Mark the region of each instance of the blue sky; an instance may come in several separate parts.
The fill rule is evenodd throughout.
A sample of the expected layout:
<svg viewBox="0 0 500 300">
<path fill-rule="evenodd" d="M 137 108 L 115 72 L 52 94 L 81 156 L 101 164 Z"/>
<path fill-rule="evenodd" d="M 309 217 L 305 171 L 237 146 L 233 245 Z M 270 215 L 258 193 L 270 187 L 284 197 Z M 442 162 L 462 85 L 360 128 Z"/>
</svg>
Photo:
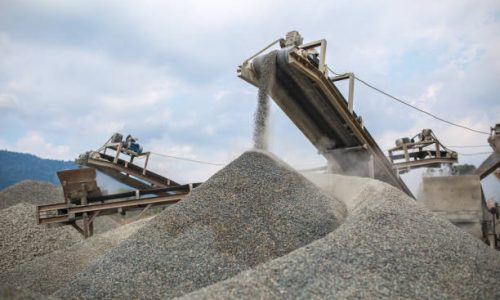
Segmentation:
<svg viewBox="0 0 500 300">
<path fill-rule="evenodd" d="M 327 64 L 339 72 L 352 71 L 362 78 L 421 107 L 455 122 L 486 131 L 500 119 L 500 85 L 500 4 L 496 1 L 310 1 L 181 1 L 17 1 L 2 0 L 0 7 L 0 148 L 31 153 L 50 158 L 73 159 L 82 152 L 97 148 L 115 131 L 137 135 L 147 150 L 191 158 L 226 163 L 251 147 L 252 115 L 255 107 L 256 89 L 236 77 L 236 67 L 248 57 L 288 31 L 297 29 L 307 41 L 323 38 L 328 39 Z M 485 137 L 445 125 L 411 110 L 358 84 L 355 93 L 355 108 L 383 150 L 391 147 L 395 139 L 402 136 L 412 136 L 423 128 L 431 127 L 446 145 L 485 145 Z M 300 168 L 322 165 L 324 161 L 281 111 L 274 106 L 271 122 L 271 149 L 291 165 Z M 153 163 L 158 170 L 180 181 L 204 180 L 219 168 L 155 157 Z M 462 156 L 459 162 L 479 164 L 484 156 Z M 416 171 L 405 179 L 416 187 L 421 172 Z M 498 195 L 498 182 L 492 181 L 490 191 Z M 460 150 L 464 152 L 490 151 L 485 148 Z"/>
</svg>

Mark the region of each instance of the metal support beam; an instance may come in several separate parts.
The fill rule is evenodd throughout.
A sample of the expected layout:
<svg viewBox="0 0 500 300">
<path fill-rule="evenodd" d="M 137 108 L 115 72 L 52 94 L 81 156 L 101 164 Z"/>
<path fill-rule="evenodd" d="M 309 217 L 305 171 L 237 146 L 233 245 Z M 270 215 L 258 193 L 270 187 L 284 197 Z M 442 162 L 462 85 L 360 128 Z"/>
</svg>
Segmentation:
<svg viewBox="0 0 500 300">
<path fill-rule="evenodd" d="M 307 50 L 315 48 L 320 47 L 319 56 L 319 60 L 318 69 L 324 74 L 326 74 L 327 70 L 325 62 L 326 60 L 326 51 L 327 41 L 324 39 L 321 40 L 312 42 L 304 44 L 298 47 L 300 49 Z"/>
<path fill-rule="evenodd" d="M 333 82 L 335 82 L 343 80 L 349 80 L 348 95 L 348 109 L 351 114 L 353 113 L 354 90 L 354 85 L 355 77 L 354 73 L 344 73 L 346 74 L 339 75 L 335 77 L 331 77 L 330 80 Z"/>
</svg>

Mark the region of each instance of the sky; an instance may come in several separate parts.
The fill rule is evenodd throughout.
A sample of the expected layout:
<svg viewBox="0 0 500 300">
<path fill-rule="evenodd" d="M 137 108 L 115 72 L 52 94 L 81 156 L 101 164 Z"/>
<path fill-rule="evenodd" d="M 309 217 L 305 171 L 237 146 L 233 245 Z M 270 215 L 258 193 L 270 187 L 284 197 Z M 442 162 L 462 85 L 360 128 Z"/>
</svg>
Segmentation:
<svg viewBox="0 0 500 300">
<path fill-rule="evenodd" d="M 0 149 L 32 153 L 45 158 L 72 160 L 85 151 L 98 148 L 115 132 L 137 136 L 145 150 L 171 155 L 225 164 L 252 147 L 252 121 L 256 103 L 256 89 L 236 76 L 237 66 L 266 45 L 292 30 L 298 30 L 307 42 L 324 38 L 328 41 L 326 61 L 338 73 L 350 72 L 386 91 L 448 120 L 484 131 L 500 121 L 500 84 L 500 2 L 453 0 L 431 1 L 346 1 L 342 0 L 320 1 L 260 1 L 192 1 L 94 1 L 1 0 L 0 5 Z M 416 135 L 422 128 L 431 128 L 445 145 L 487 145 L 486 136 L 450 126 L 408 108 L 357 83 L 354 98 L 354 108 L 383 150 L 390 148 L 399 137 Z M 270 150 L 298 169 L 324 165 L 325 161 L 286 116 L 273 104 L 270 125 Z M 182 182 L 204 181 L 222 166 L 196 164 L 155 156 L 150 163 L 153 169 Z M 416 170 L 403 177 L 412 190 L 416 191 L 423 170 Z M 486 157 L 485 155 L 460 155 L 459 162 L 479 165 Z M 488 195 L 499 198 L 500 188 L 496 178 L 487 178 Z M 458 149 L 462 153 L 490 152 L 490 147 Z"/>
</svg>

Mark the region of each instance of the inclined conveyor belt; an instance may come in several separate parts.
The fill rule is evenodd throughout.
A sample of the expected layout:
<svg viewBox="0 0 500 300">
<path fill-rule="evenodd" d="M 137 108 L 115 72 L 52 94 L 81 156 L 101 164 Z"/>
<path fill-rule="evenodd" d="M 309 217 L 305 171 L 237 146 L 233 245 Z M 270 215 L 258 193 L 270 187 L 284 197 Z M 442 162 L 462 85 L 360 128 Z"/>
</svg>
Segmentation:
<svg viewBox="0 0 500 300">
<path fill-rule="evenodd" d="M 331 166 L 337 168 L 336 172 L 346 174 L 366 177 L 370 176 L 388 183 L 402 190 L 412 196 L 406 185 L 394 171 L 391 164 L 368 131 L 362 124 L 354 112 L 350 112 L 346 100 L 330 79 L 319 70 L 313 59 L 302 56 L 300 49 L 296 47 L 289 47 L 278 51 L 276 58 L 276 69 L 274 73 L 274 82 L 270 91 L 271 96 L 277 104 L 327 160 Z M 263 60 L 263 56 L 259 56 L 244 64 L 239 71 L 239 76 L 257 87 Z"/>
</svg>

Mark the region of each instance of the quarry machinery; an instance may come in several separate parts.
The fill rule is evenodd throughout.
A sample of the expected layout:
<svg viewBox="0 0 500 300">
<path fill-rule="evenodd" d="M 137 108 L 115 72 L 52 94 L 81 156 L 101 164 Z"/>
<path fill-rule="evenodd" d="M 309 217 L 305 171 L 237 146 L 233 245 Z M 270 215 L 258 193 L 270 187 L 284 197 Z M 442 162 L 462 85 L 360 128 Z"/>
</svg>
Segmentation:
<svg viewBox="0 0 500 300">
<path fill-rule="evenodd" d="M 244 61 L 238 68 L 238 76 L 249 83 L 261 89 L 259 80 L 271 74 L 272 83 L 267 92 L 275 102 L 307 138 L 326 159 L 328 172 L 365 177 L 371 177 L 388 183 L 413 196 L 399 175 L 417 167 L 432 167 L 457 163 L 457 153 L 447 148 L 441 143 L 430 129 L 425 129 L 413 138 L 404 138 L 397 141 L 395 147 L 389 150 L 389 160 L 384 154 L 363 124 L 363 119 L 354 112 L 354 86 L 356 78 L 353 73 L 337 74 L 332 72 L 326 63 L 326 39 L 303 44 L 303 39 L 298 32 L 293 31 Z M 489 157 L 478 169 L 475 175 L 461 176 L 440 176 L 424 178 L 423 186 L 419 194 L 419 200 L 431 209 L 480 239 L 485 240 L 488 231 L 485 227 L 485 203 L 480 180 L 498 168 L 498 152 Z M 273 71 L 269 72 L 268 58 L 264 52 L 278 42 L 281 49 L 273 53 L 276 57 Z M 490 143 L 499 149 L 500 128 L 498 124 L 492 131 Z M 348 90 L 345 98 L 336 85 L 340 81 L 348 81 Z M 492 215 L 488 210 L 488 220 Z"/>
<path fill-rule="evenodd" d="M 488 138 L 488 142 L 491 147 L 493 151 L 483 163 L 476 169 L 475 174 L 479 176 L 483 179 L 493 172 L 500 180 L 500 169 L 499 171 L 500 165 L 500 123 L 497 123 L 491 130 L 490 137 Z"/>
<path fill-rule="evenodd" d="M 375 178 L 386 182 L 402 190 L 412 197 L 409 189 L 394 170 L 391 164 L 363 124 L 361 117 L 354 112 L 353 98 L 354 86 L 354 75 L 350 73 L 337 76 L 329 76 L 325 58 L 327 41 L 321 40 L 304 44 L 303 39 L 298 32 L 292 31 L 287 34 L 285 39 L 279 40 L 281 49 L 277 51 L 273 82 L 268 94 L 326 159 L 328 163 L 328 168 L 331 172 L 358 176 Z M 258 88 L 261 74 L 265 71 L 263 50 L 245 61 L 238 69 L 238 76 Z M 349 92 L 346 100 L 334 83 L 342 80 L 349 80 Z"/>
<path fill-rule="evenodd" d="M 440 167 L 443 165 L 451 165 L 458 162 L 458 153 L 445 147 L 437 138 L 431 129 L 423 129 L 420 133 L 411 138 L 405 137 L 397 139 L 395 143 L 397 146 L 388 150 L 389 157 L 396 172 L 400 174 L 405 173 L 412 169 L 423 167 Z"/>
<path fill-rule="evenodd" d="M 108 214 L 123 213 L 132 210 L 141 210 L 137 218 L 141 217 L 150 207 L 163 207 L 177 202 L 184 198 L 191 190 L 202 183 L 195 183 L 182 185 L 147 169 L 150 152 L 144 152 L 137 139 L 129 135 L 124 139 L 120 133 L 114 133 L 102 147 L 95 151 L 90 151 L 81 155 L 76 159 L 76 163 L 82 166 L 81 169 L 61 171 L 57 173 L 63 189 L 65 201 L 61 203 L 42 205 L 37 206 L 37 224 L 49 224 L 58 223 L 69 224 L 76 228 L 86 238 L 93 235 L 93 224 L 96 217 Z M 118 181 L 135 189 L 132 191 L 107 195 L 103 194 L 96 181 L 96 170 L 110 176 Z M 146 158 L 142 167 L 133 163 L 134 158 Z"/>
<path fill-rule="evenodd" d="M 500 166 L 500 124 L 496 124 L 492 129 L 488 141 L 493 151 L 483 163 L 471 175 L 437 176 L 424 176 L 417 199 L 431 210 L 449 220 L 449 221 L 490 245 L 493 249 L 499 249 L 500 244 L 498 235 L 496 229 L 499 222 L 498 204 L 492 199 L 486 201 L 481 182 L 481 180 L 498 170 Z"/>
<path fill-rule="evenodd" d="M 82 166 L 92 167 L 103 173 L 128 186 L 139 189 L 174 187 L 180 184 L 170 179 L 160 175 L 147 169 L 150 155 L 150 152 L 142 152 L 142 147 L 137 143 L 137 139 L 129 135 L 124 141 L 121 133 L 115 133 L 104 145 L 97 150 L 87 152 L 81 155 L 76 159 L 76 163 Z M 143 167 L 133 163 L 134 158 L 145 158 Z M 121 159 L 122 155 L 126 159 Z M 113 155 L 109 155 L 110 151 Z"/>
<path fill-rule="evenodd" d="M 163 207 L 177 202 L 183 199 L 194 188 L 200 185 L 200 183 L 181 185 L 170 187 L 144 189 L 108 195 L 103 195 L 96 181 L 96 170 L 92 168 L 80 168 L 80 169 L 61 171 L 57 173 L 63 189 L 64 198 L 65 202 L 37 206 L 36 214 L 37 216 L 37 224 L 49 224 L 60 223 L 72 225 L 86 238 L 92 236 L 93 232 L 93 222 L 96 217 L 108 214 L 113 214 L 127 210 L 142 210 L 136 218 L 140 218 L 150 207 Z M 81 225 L 76 224 L 81 220 Z"/>
<path fill-rule="evenodd" d="M 490 137 L 488 138 L 488 142 L 493 151 L 475 171 L 475 174 L 482 180 L 493 173 L 500 181 L 500 123 L 498 123 L 490 129 Z M 498 204 L 493 199 L 489 199 L 486 203 L 486 206 L 483 205 L 483 214 L 484 222 L 483 226 L 484 230 L 484 236 L 490 246 L 500 250 L 500 236 L 496 231 L 497 225 L 500 225 L 500 218 Z"/>
</svg>

